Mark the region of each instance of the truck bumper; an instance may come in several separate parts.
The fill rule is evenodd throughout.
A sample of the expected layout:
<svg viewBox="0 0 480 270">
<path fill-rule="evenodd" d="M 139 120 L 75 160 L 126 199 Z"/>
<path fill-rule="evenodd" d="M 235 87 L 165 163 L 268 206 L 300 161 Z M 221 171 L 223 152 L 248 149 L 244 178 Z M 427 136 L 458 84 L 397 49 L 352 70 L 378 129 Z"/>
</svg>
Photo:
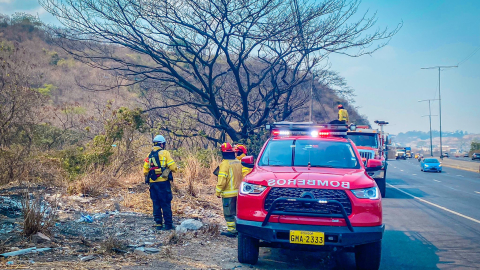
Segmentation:
<svg viewBox="0 0 480 270">
<path fill-rule="evenodd" d="M 237 231 L 248 236 L 276 245 L 269 245 L 272 246 L 286 247 L 297 246 L 311 246 L 309 245 L 290 244 L 289 237 L 291 229 L 292 230 L 319 232 L 324 232 L 325 236 L 325 246 L 314 246 L 317 247 L 352 247 L 358 245 L 376 242 L 382 240 L 384 229 L 384 225 L 371 227 L 353 227 L 355 232 L 351 232 L 347 227 L 304 225 L 295 224 L 275 223 L 271 222 L 264 226 L 263 227 L 261 222 L 242 220 L 237 218 L 236 221 Z"/>
</svg>

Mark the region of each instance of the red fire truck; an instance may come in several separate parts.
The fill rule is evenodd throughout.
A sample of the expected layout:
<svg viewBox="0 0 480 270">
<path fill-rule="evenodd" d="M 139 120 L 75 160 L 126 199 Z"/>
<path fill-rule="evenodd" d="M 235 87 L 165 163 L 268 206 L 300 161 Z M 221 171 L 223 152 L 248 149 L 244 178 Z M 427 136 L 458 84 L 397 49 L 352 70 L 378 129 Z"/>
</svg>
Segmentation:
<svg viewBox="0 0 480 270">
<path fill-rule="evenodd" d="M 368 159 L 365 165 L 356 147 L 347 137 L 347 125 L 315 125 L 311 123 L 300 123 L 280 122 L 270 126 L 271 135 L 263 147 L 256 162 L 252 156 L 242 158 L 242 165 L 253 169 L 243 180 L 238 195 L 236 224 L 238 232 L 238 260 L 242 263 L 255 264 L 259 256 L 259 247 L 272 247 L 313 250 L 336 251 L 342 250 L 355 252 L 357 269 L 379 269 L 381 254 L 381 241 L 384 230 L 382 219 L 382 204 L 380 192 L 375 182 L 367 173 L 381 169 L 383 163 L 377 159 Z"/>
<path fill-rule="evenodd" d="M 386 160 L 387 155 L 386 151 L 387 147 L 388 136 L 377 129 L 372 129 L 366 125 L 351 125 L 348 134 L 348 138 L 354 142 L 361 156 L 364 163 L 367 164 L 368 160 L 373 159 L 381 161 L 382 166 L 381 170 L 368 173 L 376 182 L 381 192 L 382 197 L 385 197 L 386 189 L 386 177 L 388 164 Z"/>
</svg>

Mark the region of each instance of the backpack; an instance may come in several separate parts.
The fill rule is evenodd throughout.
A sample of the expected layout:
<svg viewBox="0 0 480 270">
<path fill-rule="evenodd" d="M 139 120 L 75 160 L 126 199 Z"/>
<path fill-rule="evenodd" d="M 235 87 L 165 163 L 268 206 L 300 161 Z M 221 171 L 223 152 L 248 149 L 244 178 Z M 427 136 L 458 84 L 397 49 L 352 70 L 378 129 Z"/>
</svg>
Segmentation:
<svg viewBox="0 0 480 270">
<path fill-rule="evenodd" d="M 160 166 L 160 162 L 158 152 L 162 150 L 156 150 L 158 151 L 152 150 L 154 151 L 151 151 L 148 157 L 149 163 L 149 170 L 148 177 L 154 181 L 158 179 L 158 178 L 161 174 L 157 175 L 155 172 L 155 169 L 159 169 L 160 168 L 162 173 L 164 172 L 165 167 L 158 167 Z M 155 161 L 155 163 L 151 161 L 153 157 L 153 161 Z M 156 163 L 157 166 L 154 164 Z"/>
<path fill-rule="evenodd" d="M 150 168 L 147 177 L 155 181 L 156 179 L 157 181 L 158 177 L 163 176 L 164 172 L 166 171 L 167 167 L 160 167 L 161 164 L 160 161 L 158 153 L 163 150 L 152 150 L 148 157 L 149 162 L 149 166 Z M 173 177 L 172 173 L 169 169 L 167 178 L 169 181 L 173 181 Z M 155 170 L 156 169 L 161 169 L 161 173 L 156 175 Z M 153 159 L 157 165 L 156 167 L 152 161 L 152 157 Z"/>
</svg>

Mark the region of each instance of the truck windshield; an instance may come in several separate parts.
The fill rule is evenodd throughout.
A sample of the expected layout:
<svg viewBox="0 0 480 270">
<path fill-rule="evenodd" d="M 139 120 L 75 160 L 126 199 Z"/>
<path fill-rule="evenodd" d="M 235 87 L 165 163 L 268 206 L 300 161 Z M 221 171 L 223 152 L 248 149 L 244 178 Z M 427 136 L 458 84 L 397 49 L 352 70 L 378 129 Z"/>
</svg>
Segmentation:
<svg viewBox="0 0 480 270">
<path fill-rule="evenodd" d="M 303 166 L 335 168 L 358 169 L 360 165 L 354 153 L 354 151 L 350 143 L 302 139 L 298 139 L 296 140 L 271 140 L 267 146 L 260 159 L 259 166 Z"/>
<path fill-rule="evenodd" d="M 348 136 L 348 138 L 352 140 L 355 144 L 357 146 L 367 147 L 378 148 L 377 139 L 377 135 L 375 134 L 365 134 L 353 133 L 349 133 Z"/>
</svg>

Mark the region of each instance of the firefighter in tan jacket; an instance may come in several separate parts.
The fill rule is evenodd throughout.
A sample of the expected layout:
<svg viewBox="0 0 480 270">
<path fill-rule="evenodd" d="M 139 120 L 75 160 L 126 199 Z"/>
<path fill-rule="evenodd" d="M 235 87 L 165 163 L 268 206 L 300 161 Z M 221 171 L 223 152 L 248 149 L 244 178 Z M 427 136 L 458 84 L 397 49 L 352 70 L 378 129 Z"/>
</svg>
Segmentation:
<svg viewBox="0 0 480 270">
<path fill-rule="evenodd" d="M 227 232 L 223 232 L 220 234 L 230 237 L 235 237 L 237 234 L 235 222 L 237 197 L 240 185 L 243 178 L 241 161 L 237 159 L 230 143 L 223 143 L 221 147 L 223 159 L 219 166 L 218 179 L 216 187 L 216 195 L 218 198 L 222 198 L 224 216 L 227 223 Z"/>
</svg>

